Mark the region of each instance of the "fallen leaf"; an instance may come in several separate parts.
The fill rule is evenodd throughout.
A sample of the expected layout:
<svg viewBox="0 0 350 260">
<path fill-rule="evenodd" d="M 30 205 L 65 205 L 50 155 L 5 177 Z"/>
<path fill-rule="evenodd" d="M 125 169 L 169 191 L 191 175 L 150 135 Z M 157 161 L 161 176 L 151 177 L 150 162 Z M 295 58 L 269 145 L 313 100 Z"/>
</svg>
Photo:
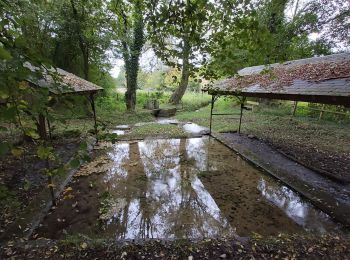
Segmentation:
<svg viewBox="0 0 350 260">
<path fill-rule="evenodd" d="M 87 247 L 88 246 L 86 242 L 84 242 L 80 244 L 80 247 L 85 250 Z"/>
</svg>

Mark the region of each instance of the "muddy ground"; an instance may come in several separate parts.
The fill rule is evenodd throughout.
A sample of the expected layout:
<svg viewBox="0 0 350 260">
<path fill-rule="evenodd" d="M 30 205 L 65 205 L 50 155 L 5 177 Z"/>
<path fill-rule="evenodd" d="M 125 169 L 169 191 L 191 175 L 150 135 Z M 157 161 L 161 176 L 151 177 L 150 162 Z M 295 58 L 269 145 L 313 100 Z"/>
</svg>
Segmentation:
<svg viewBox="0 0 350 260">
<path fill-rule="evenodd" d="M 52 240 L 44 240 L 33 243 L 23 243 L 15 246 L 13 241 L 0 249 L 0 257 L 3 259 L 38 259 L 43 258 L 48 259 L 186 259 L 190 260 L 195 259 L 348 259 L 350 254 L 350 238 L 329 235 L 320 237 L 316 236 L 303 237 L 299 236 L 282 236 L 271 238 L 254 238 L 250 240 L 232 238 L 224 239 L 208 239 L 197 241 L 180 240 L 170 241 L 153 240 L 143 241 L 132 241 L 121 243 L 116 243 L 112 241 L 90 241 L 82 240 L 57 242 Z"/>
<path fill-rule="evenodd" d="M 45 162 L 39 159 L 37 155 L 37 146 L 32 142 L 26 141 L 21 146 L 24 150 L 23 154 L 17 157 L 11 154 L 8 155 L 0 160 L 0 202 L 1 208 L 0 213 L 0 232 L 3 232 L 5 227 L 14 221 L 16 218 L 22 211 L 43 189 L 47 188 L 47 176 L 42 172 L 45 167 Z M 79 138 L 65 138 L 65 139 L 52 140 L 52 145 L 60 159 L 60 163 L 65 163 L 74 155 L 78 148 L 79 144 Z"/>
</svg>

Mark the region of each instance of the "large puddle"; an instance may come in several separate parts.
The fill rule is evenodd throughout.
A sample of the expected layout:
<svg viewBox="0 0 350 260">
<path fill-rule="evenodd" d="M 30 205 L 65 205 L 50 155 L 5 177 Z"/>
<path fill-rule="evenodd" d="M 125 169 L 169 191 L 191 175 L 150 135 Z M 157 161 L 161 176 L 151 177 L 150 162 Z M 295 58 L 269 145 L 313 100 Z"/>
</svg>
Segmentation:
<svg viewBox="0 0 350 260">
<path fill-rule="evenodd" d="M 328 215 L 318 210 L 292 190 L 256 169 L 229 149 L 212 138 L 206 136 L 201 138 L 147 140 L 136 142 L 124 142 L 115 144 L 105 150 L 99 150 L 100 155 L 91 162 L 79 170 L 71 185 L 65 192 L 58 204 L 46 217 L 37 231 L 39 236 L 58 239 L 70 235 L 82 234 L 94 238 L 134 239 L 143 238 L 197 238 L 235 235 L 246 236 L 255 233 L 262 235 L 276 235 L 280 233 L 298 233 L 310 231 L 320 233 L 337 231 L 340 227 L 331 220 Z"/>
</svg>

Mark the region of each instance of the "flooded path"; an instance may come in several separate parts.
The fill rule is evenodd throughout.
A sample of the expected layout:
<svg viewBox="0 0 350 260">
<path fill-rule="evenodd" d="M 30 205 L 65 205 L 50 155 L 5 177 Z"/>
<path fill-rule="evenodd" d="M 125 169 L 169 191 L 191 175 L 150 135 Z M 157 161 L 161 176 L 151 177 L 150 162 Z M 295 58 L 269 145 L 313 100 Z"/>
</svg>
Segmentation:
<svg viewBox="0 0 350 260">
<path fill-rule="evenodd" d="M 70 235 L 83 234 L 93 238 L 135 239 L 140 238 L 196 238 L 238 235 L 245 236 L 257 233 L 264 235 L 276 235 L 280 233 L 296 233 L 309 231 L 322 233 L 337 231 L 340 227 L 336 224 L 324 213 L 318 210 L 302 199 L 299 195 L 253 167 L 231 150 L 210 137 L 206 136 L 201 138 L 177 139 L 153 139 L 136 142 L 120 142 L 98 151 L 99 155 L 92 161 L 78 171 L 71 186 L 67 188 L 57 206 L 47 216 L 37 231 L 39 236 L 58 239 Z"/>
<path fill-rule="evenodd" d="M 116 134 L 119 136 L 124 136 L 131 132 L 132 132 L 133 129 L 149 125 L 159 124 L 162 125 L 174 125 L 181 129 L 186 133 L 187 133 L 187 137 L 198 137 L 209 134 L 209 128 L 201 126 L 197 124 L 190 122 L 181 122 L 174 118 L 157 118 L 157 120 L 156 121 L 144 122 L 140 122 L 133 125 L 119 125 L 114 128 L 116 129 L 112 129 L 111 132 Z"/>
</svg>

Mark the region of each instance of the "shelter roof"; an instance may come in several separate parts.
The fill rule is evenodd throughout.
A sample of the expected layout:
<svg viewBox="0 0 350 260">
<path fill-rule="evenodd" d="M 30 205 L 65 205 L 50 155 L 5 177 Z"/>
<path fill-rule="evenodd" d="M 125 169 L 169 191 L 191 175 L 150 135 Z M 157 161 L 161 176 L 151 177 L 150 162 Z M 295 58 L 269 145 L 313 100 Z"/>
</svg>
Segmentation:
<svg viewBox="0 0 350 260">
<path fill-rule="evenodd" d="M 282 99 L 299 101 L 314 102 L 350 106 L 350 53 L 343 53 L 319 57 L 290 61 L 283 63 L 264 65 L 245 68 L 239 71 L 237 76 L 216 82 L 213 86 L 208 87 L 204 90 L 213 95 L 235 95 L 257 97 L 275 99 Z"/>
</svg>

